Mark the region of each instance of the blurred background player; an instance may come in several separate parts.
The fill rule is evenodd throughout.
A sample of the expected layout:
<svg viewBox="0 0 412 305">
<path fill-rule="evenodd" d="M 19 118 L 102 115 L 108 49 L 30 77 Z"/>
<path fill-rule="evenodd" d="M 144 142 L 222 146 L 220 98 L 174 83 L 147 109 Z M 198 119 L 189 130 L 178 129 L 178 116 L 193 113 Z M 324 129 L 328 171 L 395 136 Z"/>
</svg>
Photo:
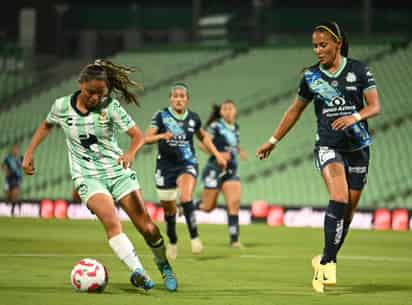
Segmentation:
<svg viewBox="0 0 412 305">
<path fill-rule="evenodd" d="M 165 212 L 166 231 L 170 241 L 167 252 L 170 258 L 175 259 L 177 254 L 176 213 L 176 200 L 179 199 L 185 217 L 191 240 L 192 253 L 196 254 L 201 253 L 203 246 L 199 238 L 192 195 L 198 174 L 198 162 L 196 158 L 193 142 L 194 134 L 215 157 L 220 167 L 225 168 L 227 163 L 226 159 L 219 153 L 208 135 L 201 127 L 201 121 L 198 114 L 188 109 L 189 95 L 188 85 L 181 83 L 176 83 L 171 88 L 169 96 L 170 106 L 159 111 L 154 114 L 151 124 L 146 133 L 146 143 L 158 143 L 158 152 L 155 177 L 158 196 Z"/>
<path fill-rule="evenodd" d="M 2 167 L 5 173 L 5 184 L 6 200 L 12 204 L 12 215 L 14 215 L 15 206 L 19 203 L 20 197 L 20 186 L 22 182 L 23 171 L 22 170 L 22 158 L 18 144 L 14 144 L 11 148 L 10 152 L 5 158 L 3 162 Z"/>
<path fill-rule="evenodd" d="M 348 42 L 341 27 L 336 22 L 325 22 L 315 26 L 312 36 L 313 49 L 318 59 L 318 63 L 306 69 L 300 84 L 298 95 L 284 116 L 277 128 L 268 142 L 263 144 L 257 151 L 257 156 L 261 159 L 266 159 L 279 141 L 283 138 L 294 125 L 310 101 L 314 101 L 318 127 L 314 153 L 316 165 L 320 169 L 329 194 L 329 204 L 326 210 L 324 221 L 324 248 L 323 255 L 315 256 L 312 260 L 314 274 L 312 285 L 316 292 L 324 292 L 324 285 L 336 285 L 336 256 L 343 243 L 366 182 L 370 157 L 369 147 L 372 142 L 368 129 L 367 119 L 378 115 L 380 111 L 380 103 L 373 75 L 366 65 L 356 60 L 347 57 L 349 48 Z"/>
<path fill-rule="evenodd" d="M 240 178 L 238 174 L 238 154 L 241 159 L 246 159 L 246 153 L 240 149 L 239 142 L 239 127 L 236 121 L 237 110 L 235 104 L 232 100 L 226 100 L 220 105 L 214 105 L 212 112 L 206 124 L 208 132 L 213 139 L 213 143 L 217 149 L 228 162 L 226 169 L 221 169 L 217 163 L 215 157 L 211 155 L 202 173 L 203 187 L 202 197 L 199 206 L 201 210 L 208 212 L 212 211 L 216 206 L 219 193 L 223 193 L 227 206 L 229 235 L 230 237 L 230 246 L 238 248 L 242 246 L 239 241 L 239 216 L 241 189 Z M 200 143 L 200 148 L 207 153 L 211 154 L 204 145 Z"/>
<path fill-rule="evenodd" d="M 89 64 L 82 69 L 79 79 L 80 90 L 71 95 L 59 98 L 54 103 L 48 116 L 37 129 L 25 154 L 23 162 L 23 170 L 32 176 L 35 172 L 33 156 L 35 149 L 49 134 L 53 126 L 57 125 L 62 128 L 66 136 L 72 177 L 76 190 L 87 207 L 97 216 L 104 226 L 110 246 L 119 258 L 131 271 L 130 281 L 136 286 L 147 290 L 154 287 L 154 283 L 146 273 L 137 255 L 133 245 L 122 229 L 121 223 L 118 217 L 115 202 L 118 202 L 128 215 L 138 231 L 142 234 L 146 242 L 152 250 L 157 265 L 164 279 L 166 290 L 173 291 L 177 290 L 177 283 L 171 267 L 166 257 L 164 242 L 158 228 L 152 221 L 145 208 L 143 198 L 140 192 L 140 186 L 135 172 L 129 168 L 134 159 L 136 154 L 144 144 L 144 136 L 138 127 L 118 101 L 110 96 L 113 93 L 118 93 L 129 103 L 138 103 L 136 96 L 129 91 L 129 87 L 135 87 L 139 85 L 130 80 L 128 75 L 133 69 L 116 65 L 106 60 L 96 60 L 94 64 Z M 116 134 L 117 130 L 125 132 L 129 135 L 131 142 L 129 149 L 123 153 L 117 142 Z"/>
</svg>

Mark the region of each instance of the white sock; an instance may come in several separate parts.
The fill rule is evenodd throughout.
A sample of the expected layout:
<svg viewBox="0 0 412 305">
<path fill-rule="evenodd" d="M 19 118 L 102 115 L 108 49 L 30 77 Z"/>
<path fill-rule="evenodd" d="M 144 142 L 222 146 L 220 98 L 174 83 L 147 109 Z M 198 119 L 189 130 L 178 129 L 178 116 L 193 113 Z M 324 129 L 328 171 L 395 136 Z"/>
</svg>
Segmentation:
<svg viewBox="0 0 412 305">
<path fill-rule="evenodd" d="M 127 266 L 129 270 L 133 272 L 137 268 L 143 269 L 142 265 L 139 259 L 136 254 L 135 249 L 133 245 L 125 233 L 121 233 L 109 239 L 109 244 L 112 249 L 120 260 Z"/>
</svg>

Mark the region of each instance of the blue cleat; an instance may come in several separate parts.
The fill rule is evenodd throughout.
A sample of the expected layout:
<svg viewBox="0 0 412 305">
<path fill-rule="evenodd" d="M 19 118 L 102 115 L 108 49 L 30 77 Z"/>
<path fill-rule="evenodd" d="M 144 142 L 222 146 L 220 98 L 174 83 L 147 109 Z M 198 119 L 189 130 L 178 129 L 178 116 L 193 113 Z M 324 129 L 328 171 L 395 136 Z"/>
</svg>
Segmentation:
<svg viewBox="0 0 412 305">
<path fill-rule="evenodd" d="M 173 292 L 177 290 L 177 280 L 173 271 L 172 268 L 168 262 L 165 263 L 159 264 L 158 263 L 158 267 L 162 275 L 164 282 L 164 287 L 167 289 L 165 290 L 171 291 Z"/>
<path fill-rule="evenodd" d="M 155 285 L 154 280 L 153 282 L 143 269 L 138 268 L 131 274 L 130 279 L 130 281 L 133 285 L 137 287 L 142 288 L 147 291 L 148 290 L 152 289 Z"/>
</svg>

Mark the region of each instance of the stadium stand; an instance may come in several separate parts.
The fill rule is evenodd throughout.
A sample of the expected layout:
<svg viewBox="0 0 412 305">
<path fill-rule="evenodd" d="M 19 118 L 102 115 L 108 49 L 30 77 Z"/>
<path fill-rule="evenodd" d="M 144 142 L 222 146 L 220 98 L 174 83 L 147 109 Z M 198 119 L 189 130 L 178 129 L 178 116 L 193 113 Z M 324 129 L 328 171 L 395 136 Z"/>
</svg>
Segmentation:
<svg viewBox="0 0 412 305">
<path fill-rule="evenodd" d="M 327 199 L 322 180 L 314 167 L 311 155 L 316 125 L 312 108 L 308 109 L 286 140 L 279 145 L 275 154 L 267 162 L 259 162 L 254 156 L 255 150 L 269 135 L 294 97 L 302 68 L 315 61 L 309 50 L 293 47 L 255 49 L 198 73 L 192 69 L 225 56 L 228 51 L 212 52 L 201 52 L 123 53 L 112 59 L 117 62 L 139 67 L 143 72 L 141 80 L 148 87 L 153 86 L 141 99 L 142 107 L 127 106 L 128 110 L 142 129 L 146 128 L 153 112 L 168 105 L 168 87 L 163 85 L 180 75 L 191 85 L 191 108 L 201 114 L 202 120 L 206 120 L 212 104 L 230 98 L 236 101 L 240 112 L 241 144 L 249 152 L 249 161 L 241 163 L 240 171 L 244 180 L 242 203 L 249 204 L 254 200 L 263 199 L 271 203 L 291 206 L 318 205 Z M 412 147 L 407 143 L 402 151 L 397 148 L 403 139 L 410 134 L 410 124 L 405 124 L 409 119 L 405 110 L 408 104 L 407 89 L 411 85 L 409 75 L 412 56 L 412 46 L 394 50 L 388 44 L 353 46 L 350 51 L 353 57 L 363 59 L 371 58 L 370 65 L 377 78 L 383 109 L 384 119 L 371 122 L 372 129 L 376 129 L 370 173 L 370 186 L 363 199 L 362 207 L 388 206 L 392 205 L 401 206 L 408 202 L 408 168 L 398 168 L 397 161 L 406 158 Z M 72 188 L 69 175 L 65 144 L 61 133 L 55 131 L 36 154 L 37 176 L 25 178 L 23 193 L 26 198 L 70 198 Z M 0 119 L 5 130 L 0 139 L 0 153 L 4 155 L 8 144 L 17 140 L 22 142 L 22 148 L 27 145 L 28 137 L 47 112 L 54 98 L 75 89 L 77 83 L 74 79 L 54 88 L 9 112 L 0 114 Z M 156 201 L 153 177 L 155 154 L 152 146 L 146 146 L 138 157 L 133 167 L 137 170 L 145 198 Z M 206 156 L 199 152 L 200 164 L 204 164 Z M 123 136 L 120 143 L 124 147 L 127 143 L 127 137 Z M 167 79 L 160 87 L 153 85 Z M 197 197 L 200 191 L 200 183 L 197 189 Z M 392 194 L 407 194 L 403 197 Z M 401 120 L 399 124 L 392 123 Z"/>
</svg>

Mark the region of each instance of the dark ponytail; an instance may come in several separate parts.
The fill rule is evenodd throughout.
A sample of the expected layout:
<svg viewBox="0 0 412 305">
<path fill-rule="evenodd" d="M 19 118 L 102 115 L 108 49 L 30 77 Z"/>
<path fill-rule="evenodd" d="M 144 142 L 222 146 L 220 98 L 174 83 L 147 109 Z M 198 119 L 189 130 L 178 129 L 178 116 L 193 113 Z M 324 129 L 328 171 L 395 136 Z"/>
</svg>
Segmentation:
<svg viewBox="0 0 412 305">
<path fill-rule="evenodd" d="M 212 109 L 212 111 L 206 123 L 206 126 L 208 126 L 215 121 L 221 118 L 220 111 L 221 105 L 213 104 Z"/>
<path fill-rule="evenodd" d="M 214 104 L 213 103 L 212 110 L 212 111 L 206 123 L 206 126 L 208 126 L 214 122 L 215 121 L 221 118 L 220 110 L 221 110 L 222 105 L 227 104 L 231 104 L 235 106 L 235 102 L 234 101 L 230 99 L 225 99 L 220 105 Z"/>
<path fill-rule="evenodd" d="M 125 100 L 128 104 L 133 102 L 138 106 L 140 106 L 138 99 L 135 93 L 132 92 L 128 89 L 131 87 L 142 89 L 142 85 L 141 85 L 134 81 L 129 78 L 129 74 L 136 71 L 136 69 L 129 67 L 119 65 L 115 64 L 108 60 L 101 59 L 97 59 L 93 64 L 90 64 L 84 67 L 80 73 L 79 82 L 83 82 L 93 80 L 103 80 L 107 82 L 108 89 L 110 94 L 114 92 L 116 95 Z"/>
</svg>

